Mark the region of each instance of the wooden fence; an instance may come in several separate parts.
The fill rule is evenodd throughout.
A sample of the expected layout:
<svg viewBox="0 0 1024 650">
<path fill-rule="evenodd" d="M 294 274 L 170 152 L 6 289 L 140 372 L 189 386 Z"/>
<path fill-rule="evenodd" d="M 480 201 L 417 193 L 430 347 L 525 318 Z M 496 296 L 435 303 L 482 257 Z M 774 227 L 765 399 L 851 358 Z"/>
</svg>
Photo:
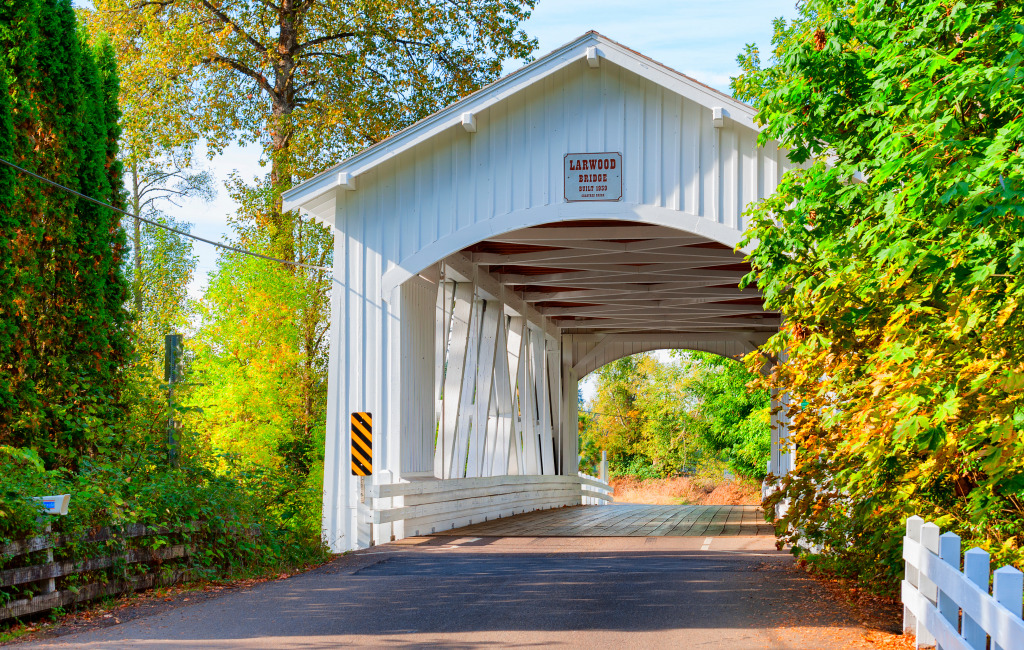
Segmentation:
<svg viewBox="0 0 1024 650">
<path fill-rule="evenodd" d="M 904 631 L 916 634 L 918 647 L 936 645 L 943 650 L 985 650 L 990 638 L 993 650 L 1024 650 L 1024 621 L 1021 616 L 1024 599 L 1024 574 L 1012 567 L 1002 567 L 992 573 L 992 593 L 989 592 L 990 576 L 989 554 L 982 549 L 972 548 L 963 555 L 963 567 L 961 571 L 960 538 L 952 533 L 941 534 L 939 527 L 915 516 L 907 520 L 903 548 L 905 578 L 902 583 L 902 599 L 904 606 Z"/>
<path fill-rule="evenodd" d="M 103 528 L 86 535 L 74 538 L 65 535 L 48 534 L 0 546 L 0 589 L 0 621 L 25 616 L 100 598 L 175 583 L 188 576 L 189 570 L 175 560 L 187 560 L 196 548 L 189 540 L 189 534 L 197 532 L 199 526 L 195 524 L 173 528 L 129 524 L 116 529 Z M 253 538 L 260 533 L 255 529 L 247 529 L 243 534 Z M 55 559 L 55 553 L 72 557 Z M 173 566 L 164 566 L 169 561 Z"/>
</svg>

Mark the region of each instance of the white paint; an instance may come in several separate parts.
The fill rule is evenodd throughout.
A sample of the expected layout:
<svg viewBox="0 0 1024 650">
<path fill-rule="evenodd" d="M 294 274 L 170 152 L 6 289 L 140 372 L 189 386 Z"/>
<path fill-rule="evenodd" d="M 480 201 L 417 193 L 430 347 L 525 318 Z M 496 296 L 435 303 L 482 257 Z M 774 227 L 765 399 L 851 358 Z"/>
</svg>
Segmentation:
<svg viewBox="0 0 1024 650">
<path fill-rule="evenodd" d="M 540 484 L 515 497 L 494 493 L 475 496 L 465 512 L 451 503 L 424 504 L 416 495 L 399 495 L 370 509 L 359 504 L 357 484 L 348 474 L 348 413 L 361 410 L 375 413 L 375 482 L 417 483 L 429 476 L 454 481 L 513 474 L 539 481 L 562 474 L 577 480 L 576 395 L 579 377 L 624 355 L 669 347 L 685 347 L 735 357 L 759 345 L 775 325 L 739 317 L 750 307 L 706 303 L 736 284 L 742 272 L 721 265 L 738 262 L 740 255 L 712 247 L 716 242 L 732 249 L 742 240 L 742 212 L 747 202 L 771 193 L 788 163 L 773 144 L 755 147 L 754 110 L 596 34 L 589 34 L 294 188 L 285 195 L 286 209 L 299 208 L 336 230 L 323 528 L 332 550 L 340 551 L 442 525 L 453 525 L 479 515 L 562 503 L 581 494 L 541 496 Z M 573 152 L 620 152 L 622 201 L 564 202 L 564 155 Z M 536 251 L 509 254 L 464 250 L 484 240 L 518 243 L 574 242 L 562 258 Z M 566 284 L 592 292 L 597 304 L 563 307 L 517 289 L 530 284 L 532 294 L 564 292 Z M 579 220 L 629 222 L 595 233 Z M 342 173 L 360 177 L 357 191 L 344 190 L 339 181 Z M 723 107 L 730 118 L 717 130 L 712 124 L 713 107 Z M 600 51 L 600 66 L 592 69 L 585 58 L 589 47 Z M 524 261 L 549 270 L 538 274 L 515 268 Z M 477 132 L 466 132 L 465 114 L 471 114 Z M 713 248 L 683 248 L 697 242 Z"/>
<path fill-rule="evenodd" d="M 947 650 L 958 649 L 986 648 L 986 635 L 994 648 L 1024 650 L 1024 621 L 1022 617 L 1022 604 L 1024 597 L 1024 574 L 1012 567 L 1003 567 L 993 572 L 992 594 L 988 592 L 989 578 L 988 554 L 980 549 L 971 549 L 964 556 L 964 571 L 960 570 L 960 539 L 950 532 L 942 535 L 938 527 L 916 516 L 908 518 L 903 543 L 903 558 L 906 563 L 905 578 L 900 586 L 904 605 L 904 631 L 916 633 L 916 646 L 934 645 Z M 964 620 L 960 628 L 960 612 Z"/>
<path fill-rule="evenodd" d="M 724 108 L 716 106 L 712 108 L 712 124 L 716 129 L 720 128 L 724 126 Z"/>
</svg>

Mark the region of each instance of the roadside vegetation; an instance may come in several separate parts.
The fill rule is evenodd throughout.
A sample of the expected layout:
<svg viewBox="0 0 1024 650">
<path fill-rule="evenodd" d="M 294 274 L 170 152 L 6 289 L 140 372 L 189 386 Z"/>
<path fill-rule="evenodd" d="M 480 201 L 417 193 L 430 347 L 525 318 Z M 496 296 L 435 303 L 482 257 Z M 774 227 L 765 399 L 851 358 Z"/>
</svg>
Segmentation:
<svg viewBox="0 0 1024 650">
<path fill-rule="evenodd" d="M 620 484 L 633 486 L 632 492 L 648 494 L 653 498 L 700 502 L 719 485 L 734 482 L 726 476 L 727 472 L 741 478 L 741 484 L 758 483 L 766 476 L 766 464 L 770 455 L 770 400 L 766 390 L 747 388 L 755 378 L 740 362 L 704 352 L 672 351 L 667 362 L 648 352 L 614 361 L 597 370 L 595 398 L 580 407 L 581 469 L 590 472 L 600 463 L 602 451 L 607 453 L 610 478 L 629 478 Z"/>
<path fill-rule="evenodd" d="M 783 541 L 805 540 L 823 549 L 810 561 L 884 590 L 897 590 L 902 571 L 901 542 L 905 517 L 917 514 L 962 537 L 965 549 L 977 544 L 992 553 L 994 567 L 1008 562 L 1024 568 L 1024 307 L 1024 159 L 1020 145 L 1024 140 L 1024 4 L 1017 2 L 810 0 L 799 4 L 800 17 L 791 23 L 776 22 L 772 52 L 764 66 L 754 46 L 739 58 L 745 72 L 732 82 L 737 96 L 758 105 L 764 138 L 778 139 L 807 168 L 787 173 L 775 195 L 750 209 L 747 242 L 760 242 L 750 259 L 768 306 L 786 313 L 785 326 L 765 350 L 787 360 L 759 385 L 788 393 L 797 464 L 769 505 L 786 500 L 790 507 L 777 526 Z"/>
<path fill-rule="evenodd" d="M 332 264 L 333 240 L 328 229 L 281 208 L 281 192 L 336 160 L 390 135 L 497 77 L 505 60 L 528 60 L 536 43 L 517 28 L 534 4 L 493 0 L 427 7 L 394 1 L 350 8 L 318 3 L 237 2 L 223 9 L 190 0 L 148 3 L 96 0 L 73 8 L 71 0 L 25 0 L 0 6 L 0 157 L 104 203 L 138 214 L 152 223 L 122 215 L 0 165 L 0 545 L 42 533 L 47 522 L 68 541 L 98 530 L 138 523 L 186 533 L 200 551 L 180 561 L 199 579 L 273 572 L 326 557 L 320 533 L 329 309 L 326 267 Z M 201 296 L 188 295 L 198 267 L 192 240 L 159 225 L 189 232 L 191 226 L 166 214 L 184 201 L 208 201 L 225 189 L 241 207 L 228 219 L 235 231 L 229 243 L 284 260 L 276 262 L 225 251 Z M 236 178 L 220 189 L 195 155 L 200 148 L 216 155 L 232 143 L 262 143 L 267 173 L 259 178 Z M 165 375 L 165 334 L 184 334 L 184 357 L 172 400 Z M 71 493 L 70 515 L 44 521 L 32 496 Z M 30 589 L 0 590 L 0 604 L 31 595 Z M 107 571 L 112 581 L 129 569 L 117 565 Z M 169 444 L 168 420 L 182 423 Z M 76 588 L 67 578 L 57 588 Z"/>
</svg>

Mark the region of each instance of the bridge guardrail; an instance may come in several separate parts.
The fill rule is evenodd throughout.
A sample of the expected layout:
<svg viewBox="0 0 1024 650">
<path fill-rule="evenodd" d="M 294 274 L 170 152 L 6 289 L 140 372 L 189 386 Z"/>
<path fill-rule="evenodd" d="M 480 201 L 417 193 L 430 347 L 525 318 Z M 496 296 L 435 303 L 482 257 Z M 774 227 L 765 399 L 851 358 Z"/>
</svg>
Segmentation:
<svg viewBox="0 0 1024 650">
<path fill-rule="evenodd" d="M 405 535 L 427 534 L 497 518 L 540 509 L 609 501 L 613 500 L 611 486 L 591 476 L 533 475 L 511 475 L 505 476 L 453 479 L 436 479 L 368 486 L 368 494 L 372 502 L 371 520 L 374 525 L 405 521 Z"/>
<path fill-rule="evenodd" d="M 612 496 L 613 490 L 610 485 L 599 477 L 580 472 L 578 473 L 583 491 L 583 505 L 603 505 L 614 500 Z"/>
<path fill-rule="evenodd" d="M 1011 566 L 1001 567 L 992 573 L 992 593 L 989 592 L 990 570 L 989 554 L 982 549 L 973 548 L 964 553 L 961 571 L 960 537 L 952 533 L 941 534 L 939 527 L 916 516 L 907 519 L 903 548 L 905 575 L 901 588 L 904 611 L 904 631 L 916 634 L 918 647 L 934 645 L 943 650 L 984 650 L 990 637 L 993 650 L 1024 650 L 1024 621 L 1021 616 L 1024 599 L 1024 574 Z"/>
</svg>

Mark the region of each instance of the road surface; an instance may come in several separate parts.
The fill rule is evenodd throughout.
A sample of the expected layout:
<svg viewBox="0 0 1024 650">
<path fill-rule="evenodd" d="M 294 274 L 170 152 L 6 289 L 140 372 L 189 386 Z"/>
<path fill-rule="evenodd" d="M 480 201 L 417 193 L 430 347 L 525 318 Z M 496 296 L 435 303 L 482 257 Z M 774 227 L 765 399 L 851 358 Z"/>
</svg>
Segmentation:
<svg viewBox="0 0 1024 650">
<path fill-rule="evenodd" d="M 26 644 L 37 648 L 293 648 L 307 650 L 358 646 L 412 648 L 440 646 L 458 648 L 524 647 L 607 648 L 823 648 L 872 647 L 863 640 L 864 631 L 843 607 L 826 597 L 812 580 L 793 568 L 790 554 L 776 550 L 769 535 L 606 537 L 486 537 L 453 535 L 412 538 L 346 555 L 306 574 L 173 604 L 115 625 Z"/>
</svg>

